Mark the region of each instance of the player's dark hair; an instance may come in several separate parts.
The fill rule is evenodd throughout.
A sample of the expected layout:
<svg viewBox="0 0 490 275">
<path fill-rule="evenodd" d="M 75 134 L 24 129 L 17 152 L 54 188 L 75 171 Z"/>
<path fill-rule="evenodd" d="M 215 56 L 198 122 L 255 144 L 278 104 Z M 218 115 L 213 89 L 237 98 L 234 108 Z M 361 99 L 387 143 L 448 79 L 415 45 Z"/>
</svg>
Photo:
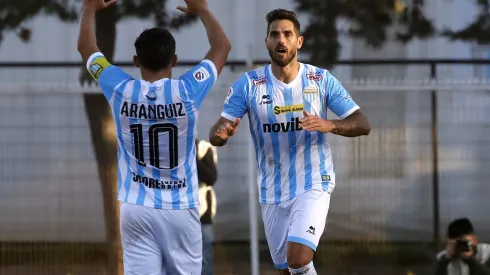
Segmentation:
<svg viewBox="0 0 490 275">
<path fill-rule="evenodd" d="M 270 11 L 266 16 L 267 24 L 268 22 L 267 29 L 267 35 L 269 34 L 270 28 L 271 23 L 277 20 L 288 20 L 292 22 L 295 28 L 296 33 L 299 35 L 300 33 L 300 24 L 297 17 L 296 13 L 293 13 L 295 12 L 284 9 L 277 9 Z"/>
<path fill-rule="evenodd" d="M 142 67 L 155 72 L 169 67 L 175 54 L 176 48 L 176 43 L 174 37 L 167 29 L 159 28 L 151 28 L 142 32 L 136 40 L 134 45 Z"/>
<path fill-rule="evenodd" d="M 472 224 L 468 218 L 460 218 L 455 220 L 450 223 L 447 229 L 447 237 L 450 239 L 456 239 L 461 237 L 465 235 L 473 234 L 474 233 L 474 229 Z"/>
</svg>

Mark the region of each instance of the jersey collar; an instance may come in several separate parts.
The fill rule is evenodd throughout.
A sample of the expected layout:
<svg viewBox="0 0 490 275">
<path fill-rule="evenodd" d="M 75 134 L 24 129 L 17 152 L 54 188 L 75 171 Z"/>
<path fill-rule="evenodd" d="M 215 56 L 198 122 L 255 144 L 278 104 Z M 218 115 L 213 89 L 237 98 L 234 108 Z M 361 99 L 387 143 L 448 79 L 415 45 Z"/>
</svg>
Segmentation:
<svg viewBox="0 0 490 275">
<path fill-rule="evenodd" d="M 299 62 L 298 62 L 300 66 L 298 73 L 294 80 L 287 84 L 277 79 L 273 73 L 272 74 L 271 64 L 270 66 L 269 64 L 267 69 L 272 80 L 273 84 L 279 86 L 283 88 L 290 88 L 294 87 L 297 83 L 297 82 L 301 80 L 304 69 L 304 64 Z"/>
</svg>

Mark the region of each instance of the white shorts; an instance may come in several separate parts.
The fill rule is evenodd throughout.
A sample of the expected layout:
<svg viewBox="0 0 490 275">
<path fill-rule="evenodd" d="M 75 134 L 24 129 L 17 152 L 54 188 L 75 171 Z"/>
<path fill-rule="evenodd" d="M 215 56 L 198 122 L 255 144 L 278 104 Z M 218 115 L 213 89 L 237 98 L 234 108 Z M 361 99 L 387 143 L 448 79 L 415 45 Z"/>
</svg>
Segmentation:
<svg viewBox="0 0 490 275">
<path fill-rule="evenodd" d="M 327 191 L 319 190 L 309 190 L 288 201 L 277 204 L 262 204 L 262 214 L 266 236 L 272 259 L 276 268 L 281 269 L 288 269 L 287 256 L 287 242 L 293 242 L 302 244 L 311 248 L 315 251 L 325 227 L 330 200 L 330 195 Z"/>
<path fill-rule="evenodd" d="M 158 209 L 133 204 L 121 203 L 120 221 L 121 229 L 121 237 L 123 253 L 124 273 L 126 275 L 201 275 L 202 263 L 202 241 L 201 226 L 197 209 L 170 210 Z"/>
</svg>

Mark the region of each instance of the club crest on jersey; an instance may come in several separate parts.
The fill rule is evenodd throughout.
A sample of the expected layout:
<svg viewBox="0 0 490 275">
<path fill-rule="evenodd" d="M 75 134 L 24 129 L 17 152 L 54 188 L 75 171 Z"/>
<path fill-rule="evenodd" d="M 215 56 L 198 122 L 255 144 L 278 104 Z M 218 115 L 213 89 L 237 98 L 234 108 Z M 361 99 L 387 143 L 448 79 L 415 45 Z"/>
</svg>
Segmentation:
<svg viewBox="0 0 490 275">
<path fill-rule="evenodd" d="M 210 73 L 203 67 L 200 67 L 195 73 L 194 71 L 194 76 L 195 80 L 199 82 L 203 82 L 204 81 L 210 77 Z"/>
<path fill-rule="evenodd" d="M 146 95 L 146 97 L 150 100 L 156 100 L 157 98 L 156 91 L 155 87 L 151 87 Z"/>
<path fill-rule="evenodd" d="M 304 93 L 304 99 L 309 102 L 312 102 L 316 100 L 318 96 L 318 90 L 316 86 L 312 85 L 311 86 L 307 86 L 304 90 L 303 95 Z"/>
</svg>

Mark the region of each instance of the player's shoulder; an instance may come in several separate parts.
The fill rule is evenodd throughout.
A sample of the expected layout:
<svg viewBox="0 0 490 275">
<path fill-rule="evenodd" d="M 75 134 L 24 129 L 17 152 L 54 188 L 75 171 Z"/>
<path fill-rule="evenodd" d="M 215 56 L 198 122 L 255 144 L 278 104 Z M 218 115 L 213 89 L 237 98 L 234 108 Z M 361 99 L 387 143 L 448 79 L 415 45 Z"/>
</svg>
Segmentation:
<svg viewBox="0 0 490 275">
<path fill-rule="evenodd" d="M 260 66 L 248 71 L 244 74 L 248 76 L 249 77 L 264 77 L 266 76 L 266 72 L 269 65 L 265 65 L 267 66 Z"/>
<path fill-rule="evenodd" d="M 330 72 L 326 69 L 322 68 L 309 64 L 303 63 L 303 68 L 304 66 L 303 73 L 307 80 L 320 81 L 322 81 L 331 77 L 331 76 Z"/>
<path fill-rule="evenodd" d="M 268 65 L 264 66 L 257 67 L 243 74 L 239 81 L 240 81 L 245 84 L 246 83 L 254 86 L 258 86 L 266 83 L 270 81 L 269 76 L 267 72 L 269 64 Z"/>
</svg>

